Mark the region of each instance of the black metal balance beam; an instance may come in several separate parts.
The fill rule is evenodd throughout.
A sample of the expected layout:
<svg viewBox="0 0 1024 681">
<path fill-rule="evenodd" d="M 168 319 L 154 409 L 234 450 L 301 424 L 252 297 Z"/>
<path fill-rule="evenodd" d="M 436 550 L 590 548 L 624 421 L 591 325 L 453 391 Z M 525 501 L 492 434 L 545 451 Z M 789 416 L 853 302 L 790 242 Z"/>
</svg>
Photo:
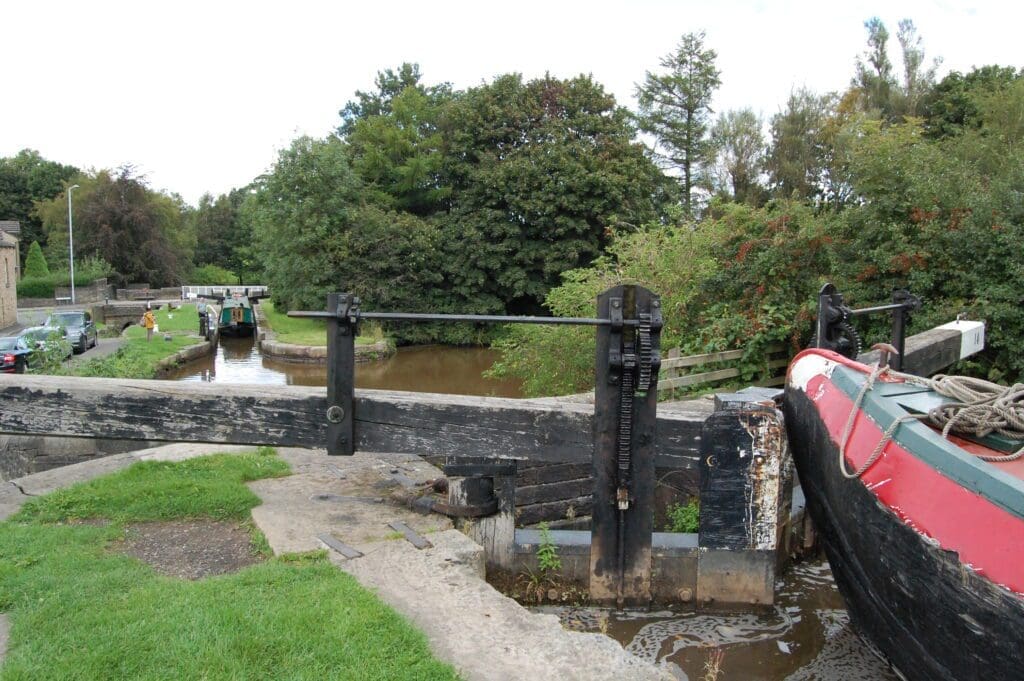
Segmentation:
<svg viewBox="0 0 1024 681">
<path fill-rule="evenodd" d="M 551 317 L 495 315 L 447 314 L 383 312 L 368 312 L 360 311 L 357 316 L 358 320 L 368 319 L 407 322 L 500 323 L 555 325 L 610 326 L 610 319 L 591 318 Z M 292 311 L 287 314 L 291 317 L 333 319 L 337 318 L 337 313 L 325 311 Z M 638 320 L 631 319 L 622 321 L 624 326 L 638 327 Z"/>
</svg>

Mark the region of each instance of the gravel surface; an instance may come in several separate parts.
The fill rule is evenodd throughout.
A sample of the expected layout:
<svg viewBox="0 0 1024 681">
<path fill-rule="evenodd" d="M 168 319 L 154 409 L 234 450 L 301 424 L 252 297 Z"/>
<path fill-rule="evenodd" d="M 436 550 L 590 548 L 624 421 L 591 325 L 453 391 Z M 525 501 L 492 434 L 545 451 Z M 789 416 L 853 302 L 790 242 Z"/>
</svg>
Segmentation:
<svg viewBox="0 0 1024 681">
<path fill-rule="evenodd" d="M 165 575 L 194 580 L 213 575 L 234 572 L 262 560 L 253 550 L 248 529 L 233 522 L 202 520 L 142 523 L 129 526 L 126 540 L 120 549 L 122 553 L 133 556 L 149 564 L 158 572 Z"/>
</svg>

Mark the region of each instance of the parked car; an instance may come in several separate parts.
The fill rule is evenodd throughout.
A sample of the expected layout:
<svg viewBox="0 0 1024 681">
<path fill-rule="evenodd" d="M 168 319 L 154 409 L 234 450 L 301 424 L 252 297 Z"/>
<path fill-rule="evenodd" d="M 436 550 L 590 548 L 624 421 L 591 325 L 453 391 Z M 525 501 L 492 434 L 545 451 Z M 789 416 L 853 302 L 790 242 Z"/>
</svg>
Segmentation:
<svg viewBox="0 0 1024 681">
<path fill-rule="evenodd" d="M 72 345 L 75 353 L 82 353 L 98 344 L 98 333 L 90 313 L 85 311 L 69 311 L 67 312 L 57 312 L 50 315 L 43 324 L 47 327 L 58 327 L 65 330 L 65 336 Z"/>
<path fill-rule="evenodd" d="M 24 340 L 30 349 L 47 351 L 51 348 L 58 346 L 61 350 L 61 358 L 66 359 L 72 356 L 73 350 L 71 343 L 66 339 L 64 329 L 57 327 L 38 326 L 25 329 L 18 336 Z"/>
<path fill-rule="evenodd" d="M 21 337 L 0 337 L 0 372 L 7 373 L 24 373 L 30 367 L 30 358 L 33 350 Z"/>
</svg>

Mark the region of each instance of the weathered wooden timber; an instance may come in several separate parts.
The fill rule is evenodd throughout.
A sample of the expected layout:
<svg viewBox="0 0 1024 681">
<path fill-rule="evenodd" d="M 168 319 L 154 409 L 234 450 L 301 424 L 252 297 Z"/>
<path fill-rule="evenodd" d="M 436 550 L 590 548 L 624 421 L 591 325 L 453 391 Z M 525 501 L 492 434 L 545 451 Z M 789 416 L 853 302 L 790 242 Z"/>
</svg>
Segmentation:
<svg viewBox="0 0 1024 681">
<path fill-rule="evenodd" d="M 922 376 L 929 376 L 947 367 L 961 359 L 962 331 L 950 328 L 937 327 L 909 337 L 905 341 L 904 355 L 902 361 L 902 371 Z M 858 356 L 856 360 L 869 365 L 878 363 L 879 351 L 872 351 Z"/>
<path fill-rule="evenodd" d="M 780 534 L 789 519 L 792 490 L 791 464 L 782 415 L 771 400 L 755 394 L 716 395 L 716 411 L 705 421 L 700 472 L 700 512 L 697 597 L 701 602 L 769 604 L 773 602 L 777 552 L 784 543 Z"/>
<path fill-rule="evenodd" d="M 299 386 L 254 386 L 98 378 L 22 375 L 0 375 L 0 433 L 93 437 L 134 440 L 281 446 L 322 447 L 327 439 L 326 390 Z M 363 451 L 402 452 L 442 456 L 456 455 L 549 462 L 588 463 L 593 453 L 591 406 L 576 404 L 555 404 L 513 399 L 367 390 L 356 390 L 354 408 L 356 448 Z M 658 418 L 657 465 L 668 468 L 695 468 L 703 408 L 662 413 Z"/>
<path fill-rule="evenodd" d="M 651 602 L 653 515 L 658 366 L 653 367 L 649 385 L 634 384 L 627 356 L 639 365 L 642 361 L 640 332 L 621 326 L 599 327 L 597 331 L 593 439 L 593 486 L 589 591 L 591 600 L 596 603 L 638 606 Z M 598 318 L 635 319 L 646 313 L 656 318 L 656 326 L 650 337 L 653 354 L 660 359 L 660 298 L 642 286 L 615 286 L 598 296 Z M 614 362 L 607 359 L 619 353 L 621 369 L 616 373 Z"/>
</svg>

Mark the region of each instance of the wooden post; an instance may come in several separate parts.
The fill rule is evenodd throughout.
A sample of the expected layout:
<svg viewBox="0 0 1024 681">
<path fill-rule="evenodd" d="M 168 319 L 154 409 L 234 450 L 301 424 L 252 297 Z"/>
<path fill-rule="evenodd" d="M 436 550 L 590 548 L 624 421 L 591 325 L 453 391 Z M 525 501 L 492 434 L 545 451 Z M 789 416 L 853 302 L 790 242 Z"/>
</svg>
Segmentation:
<svg viewBox="0 0 1024 681">
<path fill-rule="evenodd" d="M 716 410 L 705 422 L 701 437 L 700 488 L 700 506 L 697 597 L 700 602 L 769 604 L 773 602 L 777 551 L 784 546 L 781 535 L 787 524 L 791 490 L 791 466 L 782 415 L 770 401 L 761 401 L 751 394 L 716 395 Z"/>
<path fill-rule="evenodd" d="M 353 455 L 355 451 L 354 416 L 354 377 L 355 359 L 354 346 L 357 326 L 349 322 L 348 311 L 353 302 L 352 295 L 343 293 L 330 293 L 327 302 L 327 311 L 336 313 L 335 317 L 329 318 L 327 324 L 328 357 L 327 370 L 327 410 L 325 416 L 327 423 L 327 451 L 329 455 Z"/>
<path fill-rule="evenodd" d="M 470 477 L 448 474 L 448 504 L 454 507 L 478 507 L 497 501 L 494 512 L 482 516 L 466 519 L 464 527 L 467 535 L 483 547 L 487 567 L 511 570 L 513 566 L 515 523 L 515 490 L 516 462 L 512 460 L 496 461 L 492 459 L 468 457 L 446 457 L 445 470 L 458 473 L 460 468 L 475 469 L 479 474 Z"/>
<path fill-rule="evenodd" d="M 593 469 L 594 479 L 590 565 L 590 597 L 593 602 L 625 606 L 647 605 L 651 599 L 655 424 L 657 396 L 657 367 L 653 370 L 652 383 L 644 395 L 637 391 L 632 400 L 622 400 L 622 382 L 610 368 L 610 357 L 621 348 L 639 353 L 639 329 L 615 321 L 638 319 L 638 312 L 654 312 L 660 321 L 659 298 L 640 286 L 616 286 L 600 295 L 597 302 L 597 316 L 613 320 L 612 325 L 598 327 L 597 334 Z M 619 436 L 629 440 L 629 470 L 621 470 L 618 453 Z M 631 432 L 619 429 L 623 410 L 632 410 Z M 620 478 L 624 474 L 628 477 L 628 500 L 619 498 Z M 657 357 L 659 333 L 652 333 L 653 351 Z"/>
</svg>

